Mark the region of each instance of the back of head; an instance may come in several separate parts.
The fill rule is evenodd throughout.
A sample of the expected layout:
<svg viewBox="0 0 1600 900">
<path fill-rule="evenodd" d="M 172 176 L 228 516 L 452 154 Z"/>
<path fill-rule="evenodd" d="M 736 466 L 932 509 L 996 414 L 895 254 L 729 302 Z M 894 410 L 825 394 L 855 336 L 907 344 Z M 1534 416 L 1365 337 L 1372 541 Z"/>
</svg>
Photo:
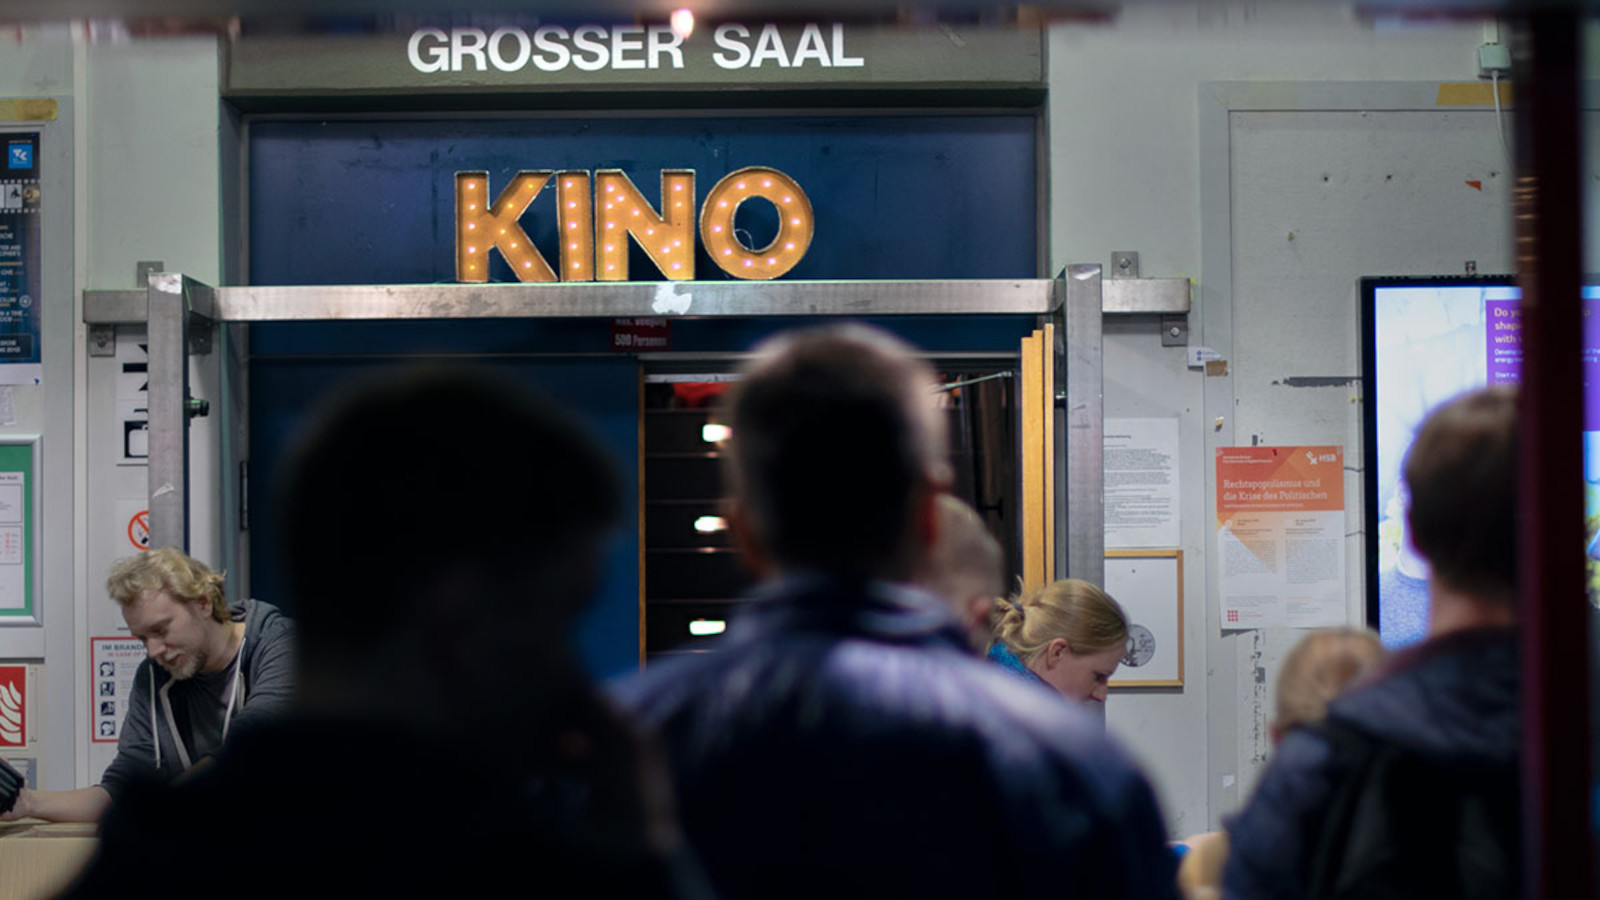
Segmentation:
<svg viewBox="0 0 1600 900">
<path fill-rule="evenodd" d="M 1496 386 L 1463 394 L 1436 409 L 1422 422 L 1404 462 L 1403 477 L 1409 496 L 1408 524 L 1411 542 L 1428 563 L 1434 577 L 1454 589 L 1507 607 L 1514 604 L 1517 575 L 1516 563 L 1518 478 L 1515 388 Z"/>
<path fill-rule="evenodd" d="M 1276 737 L 1294 727 L 1319 721 L 1325 717 L 1328 703 L 1382 659 L 1384 650 L 1376 634 L 1369 630 L 1349 628 L 1313 632 L 1300 640 L 1286 656 L 1276 684 L 1275 716 L 1271 729 Z"/>
<path fill-rule="evenodd" d="M 919 571 L 917 582 L 953 603 L 960 604 L 976 595 L 993 599 L 1003 592 L 1002 549 L 976 512 L 965 502 L 948 494 L 941 494 L 937 500 L 936 519 L 937 530 L 936 539 Z"/>
<path fill-rule="evenodd" d="M 915 505 L 925 492 L 945 481 L 946 438 L 932 398 L 933 372 L 915 358 L 909 346 L 883 332 L 856 324 L 804 330 L 781 335 L 760 345 L 742 380 L 726 397 L 726 417 L 732 431 L 727 472 L 733 496 L 745 515 L 762 552 L 781 569 L 815 569 L 848 576 L 903 577 L 909 575 L 915 545 L 913 523 Z"/>
<path fill-rule="evenodd" d="M 1021 662 L 1030 663 L 1055 639 L 1065 639 L 1074 655 L 1088 655 L 1126 646 L 1129 630 L 1127 616 L 1118 603 L 1097 586 L 1079 579 L 1063 579 L 1027 595 L 997 604 L 990 624 L 994 640 L 1003 643 Z"/>
<path fill-rule="evenodd" d="M 917 583 L 945 601 L 966 629 L 970 640 L 980 651 L 988 642 L 988 623 L 995 599 L 1003 592 L 1002 550 L 978 514 L 965 502 L 948 494 L 940 494 L 936 509 L 936 539 L 919 568 Z"/>
<path fill-rule="evenodd" d="M 505 630 L 522 629 L 528 640 L 563 644 L 567 625 L 595 587 L 600 542 L 621 511 L 614 471 L 603 450 L 567 415 L 518 386 L 484 372 L 455 368 L 426 368 L 381 378 L 346 392 L 322 408 L 289 462 L 282 518 L 289 586 L 295 602 L 304 663 L 344 661 L 353 665 L 388 642 L 449 628 L 440 616 L 467 621 L 498 621 Z"/>
<path fill-rule="evenodd" d="M 107 595 L 123 607 L 129 607 L 147 592 L 164 591 L 177 601 L 182 602 L 204 599 L 209 603 L 213 621 L 228 622 L 231 614 L 224 595 L 224 577 L 175 547 L 153 548 L 119 560 L 112 566 L 106 582 Z"/>
</svg>

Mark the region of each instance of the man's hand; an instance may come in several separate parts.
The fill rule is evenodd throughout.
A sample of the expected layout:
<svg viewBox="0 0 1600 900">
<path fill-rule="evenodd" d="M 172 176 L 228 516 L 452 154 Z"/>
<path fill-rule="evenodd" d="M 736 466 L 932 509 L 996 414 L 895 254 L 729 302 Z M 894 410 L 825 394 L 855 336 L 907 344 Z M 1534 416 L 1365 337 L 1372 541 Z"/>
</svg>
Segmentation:
<svg viewBox="0 0 1600 900">
<path fill-rule="evenodd" d="M 110 794 L 103 788 L 97 785 L 87 788 L 65 791 L 38 791 L 22 788 L 12 811 L 0 816 L 0 822 L 10 821 L 31 817 L 53 822 L 96 822 L 110 804 Z"/>
<path fill-rule="evenodd" d="M 0 815 L 0 822 L 8 822 L 34 816 L 35 803 L 34 792 L 27 788 L 21 788 L 15 803 L 10 811 Z"/>
</svg>

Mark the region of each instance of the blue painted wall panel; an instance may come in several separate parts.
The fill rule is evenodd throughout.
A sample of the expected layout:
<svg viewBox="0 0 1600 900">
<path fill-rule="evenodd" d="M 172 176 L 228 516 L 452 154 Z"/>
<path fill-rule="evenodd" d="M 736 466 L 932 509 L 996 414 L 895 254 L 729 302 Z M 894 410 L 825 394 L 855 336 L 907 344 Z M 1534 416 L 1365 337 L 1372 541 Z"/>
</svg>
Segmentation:
<svg viewBox="0 0 1600 900">
<path fill-rule="evenodd" d="M 650 200 L 658 200 L 661 169 L 694 168 L 701 198 L 723 174 L 750 165 L 773 166 L 794 178 L 808 194 L 816 215 L 816 235 L 805 259 L 785 277 L 799 279 L 1015 278 L 1036 276 L 1035 119 L 1030 116 L 859 117 L 714 119 L 259 122 L 250 126 L 251 279 L 254 284 L 429 283 L 454 279 L 454 174 L 464 170 L 488 170 L 494 195 L 520 170 L 621 168 Z M 524 228 L 553 264 L 557 258 L 555 192 L 548 185 L 521 220 Z M 728 278 L 699 251 L 695 271 L 699 281 Z M 636 250 L 629 274 L 638 281 L 660 277 Z M 495 280 L 515 280 L 497 253 L 493 255 Z M 753 216 L 764 205 L 749 203 Z"/>
</svg>

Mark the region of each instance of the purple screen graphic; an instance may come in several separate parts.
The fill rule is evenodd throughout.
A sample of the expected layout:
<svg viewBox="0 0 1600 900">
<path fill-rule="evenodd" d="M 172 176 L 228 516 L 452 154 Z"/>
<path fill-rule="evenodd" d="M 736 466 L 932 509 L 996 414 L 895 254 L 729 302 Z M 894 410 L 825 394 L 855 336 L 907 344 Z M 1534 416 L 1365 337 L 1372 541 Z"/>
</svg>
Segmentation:
<svg viewBox="0 0 1600 900">
<path fill-rule="evenodd" d="M 1377 622 L 1385 644 L 1395 648 L 1423 638 L 1427 622 L 1426 565 L 1409 546 L 1404 523 L 1405 498 L 1399 472 L 1417 427 L 1430 410 L 1464 391 L 1488 384 L 1518 383 L 1523 355 L 1520 291 L 1510 284 L 1435 285 L 1420 283 L 1376 284 L 1372 289 L 1370 382 L 1368 388 L 1369 415 L 1377 456 L 1366 463 L 1376 484 Z M 1600 578 L 1600 408 L 1600 287 L 1585 287 L 1583 296 L 1584 458 L 1585 511 L 1590 562 L 1590 599 Z"/>
</svg>

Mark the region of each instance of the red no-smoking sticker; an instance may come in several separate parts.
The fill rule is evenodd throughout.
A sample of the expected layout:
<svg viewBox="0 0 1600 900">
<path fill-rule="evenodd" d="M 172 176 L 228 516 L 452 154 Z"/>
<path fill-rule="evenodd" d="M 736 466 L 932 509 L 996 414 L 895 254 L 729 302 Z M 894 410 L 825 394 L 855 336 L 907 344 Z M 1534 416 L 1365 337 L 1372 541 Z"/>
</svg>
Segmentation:
<svg viewBox="0 0 1600 900">
<path fill-rule="evenodd" d="M 26 745 L 27 732 L 26 709 L 26 697 L 27 667 L 23 665 L 0 666 L 0 747 L 21 747 Z"/>
<path fill-rule="evenodd" d="M 149 548 L 149 510 L 140 510 L 129 519 L 126 528 L 127 538 L 136 550 L 142 551 Z"/>
</svg>

